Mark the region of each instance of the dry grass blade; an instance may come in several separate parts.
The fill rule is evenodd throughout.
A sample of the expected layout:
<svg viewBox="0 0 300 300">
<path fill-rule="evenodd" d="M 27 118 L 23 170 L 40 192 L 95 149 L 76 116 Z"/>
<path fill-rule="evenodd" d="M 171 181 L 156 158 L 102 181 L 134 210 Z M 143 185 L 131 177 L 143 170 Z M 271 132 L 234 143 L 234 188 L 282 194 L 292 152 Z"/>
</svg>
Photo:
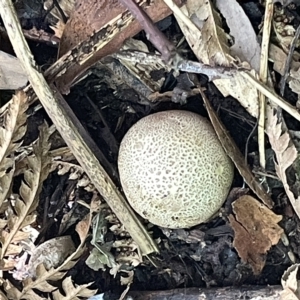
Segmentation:
<svg viewBox="0 0 300 300">
<path fill-rule="evenodd" d="M 288 132 L 282 132 L 282 123 L 277 124 L 278 120 L 276 114 L 273 114 L 269 120 L 269 126 L 266 128 L 269 139 L 271 146 L 274 151 L 276 156 L 275 169 L 278 176 L 282 182 L 286 193 L 295 211 L 300 219 L 300 196 L 296 199 L 293 193 L 290 189 L 287 179 L 286 171 L 293 163 L 297 157 L 297 151 L 295 146 L 291 142 Z"/>
<path fill-rule="evenodd" d="M 50 148 L 49 140 L 48 126 L 44 125 L 40 127 L 40 135 L 36 143 L 33 147 L 33 155 L 26 157 L 28 168 L 24 173 L 24 179 L 19 190 L 21 199 L 17 199 L 12 207 L 9 211 L 7 227 L 2 231 L 1 238 L 2 247 L 1 252 L 1 260 L 5 256 L 7 248 L 14 238 L 18 231 L 35 220 L 35 216 L 33 213 L 37 206 L 38 205 L 39 195 L 42 188 L 43 181 L 48 177 L 51 161 L 48 153 Z"/>
<path fill-rule="evenodd" d="M 87 288 L 92 284 L 92 283 L 80 285 L 74 285 L 72 282 L 71 277 L 67 277 L 62 283 L 62 287 L 64 291 L 66 296 L 65 296 L 58 290 L 54 291 L 52 295 L 54 300 L 67 300 L 80 299 L 76 297 L 83 297 L 87 298 L 93 296 L 96 292 L 98 290 L 91 290 Z"/>
<path fill-rule="evenodd" d="M 26 125 L 27 115 L 26 117 L 27 103 L 27 98 L 25 92 L 18 92 L 15 96 L 14 94 L 12 101 L 6 111 L 0 116 L 3 121 L 0 127 L 0 207 L 6 198 L 10 188 L 14 171 L 14 153 L 20 146 L 22 142 L 21 140 L 25 133 L 27 128 Z"/>
<path fill-rule="evenodd" d="M 262 41 L 262 46 L 260 64 L 260 68 L 259 73 L 260 79 L 263 83 L 267 83 L 268 75 L 268 54 L 270 35 L 273 13 L 273 4 L 272 0 L 267 0 L 266 3 L 263 32 Z M 266 166 L 265 147 L 265 125 L 266 99 L 265 95 L 259 92 L 258 97 L 259 95 L 259 107 L 258 130 L 258 137 L 259 159 L 260 165 L 264 170 Z"/>
<path fill-rule="evenodd" d="M 7 294 L 9 299 L 17 300 L 24 299 L 42 299 L 35 292 L 35 290 L 39 290 L 45 292 L 53 292 L 57 288 L 47 282 L 50 281 L 56 281 L 60 280 L 65 276 L 66 272 L 74 266 L 82 255 L 85 250 L 84 244 L 86 238 L 88 234 L 91 223 L 91 213 L 87 217 L 77 224 L 76 230 L 80 238 L 80 244 L 74 253 L 68 257 L 62 265 L 54 269 L 46 270 L 43 264 L 39 265 L 36 270 L 36 280 L 29 278 L 23 281 L 23 288 L 21 291 L 15 287 L 6 279 L 6 288 Z"/>
</svg>

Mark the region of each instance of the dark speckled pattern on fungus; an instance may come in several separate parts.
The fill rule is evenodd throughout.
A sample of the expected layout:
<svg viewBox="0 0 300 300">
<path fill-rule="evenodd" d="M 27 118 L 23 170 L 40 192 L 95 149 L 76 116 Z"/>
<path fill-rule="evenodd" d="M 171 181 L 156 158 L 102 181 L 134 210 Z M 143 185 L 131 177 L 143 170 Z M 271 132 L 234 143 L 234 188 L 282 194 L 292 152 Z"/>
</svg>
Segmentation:
<svg viewBox="0 0 300 300">
<path fill-rule="evenodd" d="M 180 110 L 171 110 L 150 115 L 142 119 L 130 128 L 121 142 L 118 161 L 118 165 L 122 187 L 130 204 L 137 213 L 154 224 L 169 228 L 187 228 L 205 222 L 219 210 L 227 196 L 233 179 L 233 167 L 232 163 L 224 151 L 210 123 L 204 118 L 194 113 Z"/>
</svg>

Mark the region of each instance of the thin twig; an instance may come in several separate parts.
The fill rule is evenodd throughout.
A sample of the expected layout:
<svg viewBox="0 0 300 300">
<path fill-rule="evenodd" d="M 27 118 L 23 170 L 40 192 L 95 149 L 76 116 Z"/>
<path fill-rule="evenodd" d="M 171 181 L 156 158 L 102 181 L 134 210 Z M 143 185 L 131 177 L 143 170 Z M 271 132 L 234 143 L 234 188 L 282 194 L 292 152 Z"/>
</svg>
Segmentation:
<svg viewBox="0 0 300 300">
<path fill-rule="evenodd" d="M 219 66 L 214 66 L 206 65 L 200 62 L 193 61 L 182 59 L 177 65 L 177 70 L 184 72 L 190 73 L 203 74 L 208 76 L 209 80 L 231 78 L 235 76 L 238 71 L 247 70 L 242 68 L 238 70 L 234 68 Z M 150 53 L 143 52 L 135 50 L 123 50 L 111 55 L 118 59 L 126 60 L 137 63 L 144 64 L 155 64 L 157 61 L 164 66 L 165 62 L 163 60 L 161 55 Z"/>
<path fill-rule="evenodd" d="M 241 72 L 242 76 L 257 89 L 261 92 L 268 98 L 287 112 L 292 116 L 299 121 L 300 121 L 300 115 L 296 108 L 281 97 L 275 93 L 275 91 L 266 85 L 255 78 L 248 72 Z"/>
<path fill-rule="evenodd" d="M 262 40 L 259 77 L 262 82 L 266 84 L 268 76 L 268 58 L 270 34 L 272 22 L 273 14 L 273 9 L 274 7 L 273 0 L 267 0 L 265 6 L 265 11 L 263 31 Z M 266 166 L 265 147 L 265 115 L 266 107 L 265 103 L 266 99 L 265 95 L 259 91 L 258 97 L 259 95 L 259 107 L 258 130 L 258 138 L 259 160 L 260 165 L 264 170 Z"/>
<path fill-rule="evenodd" d="M 168 63 L 170 63 L 176 55 L 176 50 L 174 46 L 166 37 L 153 23 L 149 16 L 144 12 L 142 8 L 139 7 L 135 1 L 131 0 L 119 0 L 120 3 L 127 8 L 138 21 L 142 27 L 145 31 L 147 35 L 148 40 L 153 44 L 162 55 L 163 60 Z"/>
</svg>

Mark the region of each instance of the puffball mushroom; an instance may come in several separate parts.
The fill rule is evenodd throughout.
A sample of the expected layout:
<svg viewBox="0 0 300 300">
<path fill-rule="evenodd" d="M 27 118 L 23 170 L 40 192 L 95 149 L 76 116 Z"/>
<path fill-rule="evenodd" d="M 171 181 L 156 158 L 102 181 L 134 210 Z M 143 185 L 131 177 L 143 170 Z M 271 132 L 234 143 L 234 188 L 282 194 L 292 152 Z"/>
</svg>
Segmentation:
<svg viewBox="0 0 300 300">
<path fill-rule="evenodd" d="M 120 147 L 118 159 L 118 166 L 122 188 L 132 208 L 140 215 L 154 224 L 168 228 L 188 228 L 208 220 L 220 209 L 226 198 L 233 180 L 233 164 L 224 151 L 211 124 L 203 117 L 191 112 L 179 110 L 171 110 L 152 114 L 143 118 L 131 127 L 122 140 Z"/>
</svg>

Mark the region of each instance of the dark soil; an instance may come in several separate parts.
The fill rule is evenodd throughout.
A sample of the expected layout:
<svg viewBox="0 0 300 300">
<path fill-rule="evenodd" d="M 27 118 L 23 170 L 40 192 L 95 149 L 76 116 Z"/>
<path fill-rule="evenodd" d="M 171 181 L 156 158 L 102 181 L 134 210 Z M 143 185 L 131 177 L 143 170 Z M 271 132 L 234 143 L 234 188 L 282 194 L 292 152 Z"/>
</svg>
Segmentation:
<svg viewBox="0 0 300 300">
<path fill-rule="evenodd" d="M 300 250 L 300 242 L 298 233 L 300 226 L 297 216 L 293 213 L 281 187 L 276 187 L 272 191 L 275 213 L 283 215 L 283 219 L 280 224 L 289 238 L 289 245 L 285 246 L 281 241 L 267 253 L 266 264 L 260 275 L 254 276 L 251 267 L 243 263 L 232 245 L 234 234 L 228 223 L 225 209 L 222 217 L 218 216 L 208 223 L 197 226 L 188 230 L 163 230 L 155 226 L 151 228 L 154 239 L 160 239 L 160 254 L 151 258 L 159 265 L 157 269 L 146 257 L 144 264 L 134 268 L 135 275 L 131 290 L 164 290 L 185 287 L 214 287 L 250 285 L 279 285 L 282 274 L 292 263 L 288 253 L 292 251 L 298 263 Z M 100 80 L 99 74 L 92 74 L 71 89 L 70 94 L 66 96 L 67 101 L 85 128 L 90 134 L 112 166 L 116 168 L 118 146 L 122 138 L 131 125 L 146 115 L 159 111 L 171 109 L 180 109 L 192 111 L 204 116 L 208 116 L 200 96 L 190 97 L 185 105 L 169 102 L 148 105 L 137 104 L 133 92 L 125 89 L 122 94 L 115 95 L 113 90 Z M 235 99 L 230 97 L 224 98 L 213 85 L 203 76 L 199 76 L 199 80 L 206 89 L 206 95 L 211 101 L 220 118 L 244 155 L 247 150 L 248 161 L 252 168 L 256 165 L 257 143 L 257 134 L 256 130 L 251 134 L 256 122 Z M 67 197 L 70 185 L 75 184 L 65 176 L 59 176 L 55 172 L 45 181 L 42 199 L 57 193 L 56 198 L 64 203 L 53 202 L 47 209 L 49 213 L 60 207 L 60 212 L 55 221 L 48 216 L 49 223 L 42 235 L 41 239 L 46 240 L 58 235 L 59 223 L 66 209 Z M 82 258 L 70 272 L 76 284 L 94 282 L 91 288 L 99 289 L 99 292 L 112 291 L 116 294 L 123 291 L 124 287 L 120 286 L 119 275 L 114 279 L 107 271 L 94 271 L 87 267 L 84 261 L 86 257 Z M 30 42 L 30 46 L 39 65 L 46 67 L 55 62 L 57 49 L 35 42 Z M 51 121 L 42 109 L 29 118 L 28 131 L 25 142 L 27 144 L 38 136 L 37 126 L 45 120 L 51 125 Z M 257 32 L 262 16 L 262 9 L 256 1 L 241 1 Z M 48 30 L 41 14 L 34 18 L 23 20 L 23 26 L 30 29 L 34 25 Z M 166 31 L 167 36 L 181 34 L 173 18 L 169 16 Z M 76 199 L 84 199 L 88 202 L 91 198 L 90 194 L 78 189 Z M 243 180 L 236 170 L 233 187 L 242 188 Z M 286 116 L 287 125 L 294 130 L 299 130 L 299 123 Z M 287 87 L 285 98 L 294 104 L 297 98 Z M 56 148 L 64 144 L 58 135 L 53 141 L 52 148 Z M 177 82 L 173 79 L 163 90 L 172 90 Z M 121 127 L 116 130 L 119 118 L 126 115 Z M 83 206 L 78 206 L 77 213 L 84 216 L 85 212 Z M 74 225 L 67 231 L 76 238 Z M 42 200 L 38 210 L 43 216 L 44 204 Z M 10 49 L 8 41 L 2 36 L 6 49 Z M 113 236 L 108 233 L 107 240 L 114 240 Z M 110 140 L 109 133 L 114 135 L 115 141 Z M 141 33 L 138 38 L 145 40 L 145 36 Z M 135 113 L 128 113 L 128 107 Z M 103 122 L 103 117 L 108 127 Z"/>
</svg>

